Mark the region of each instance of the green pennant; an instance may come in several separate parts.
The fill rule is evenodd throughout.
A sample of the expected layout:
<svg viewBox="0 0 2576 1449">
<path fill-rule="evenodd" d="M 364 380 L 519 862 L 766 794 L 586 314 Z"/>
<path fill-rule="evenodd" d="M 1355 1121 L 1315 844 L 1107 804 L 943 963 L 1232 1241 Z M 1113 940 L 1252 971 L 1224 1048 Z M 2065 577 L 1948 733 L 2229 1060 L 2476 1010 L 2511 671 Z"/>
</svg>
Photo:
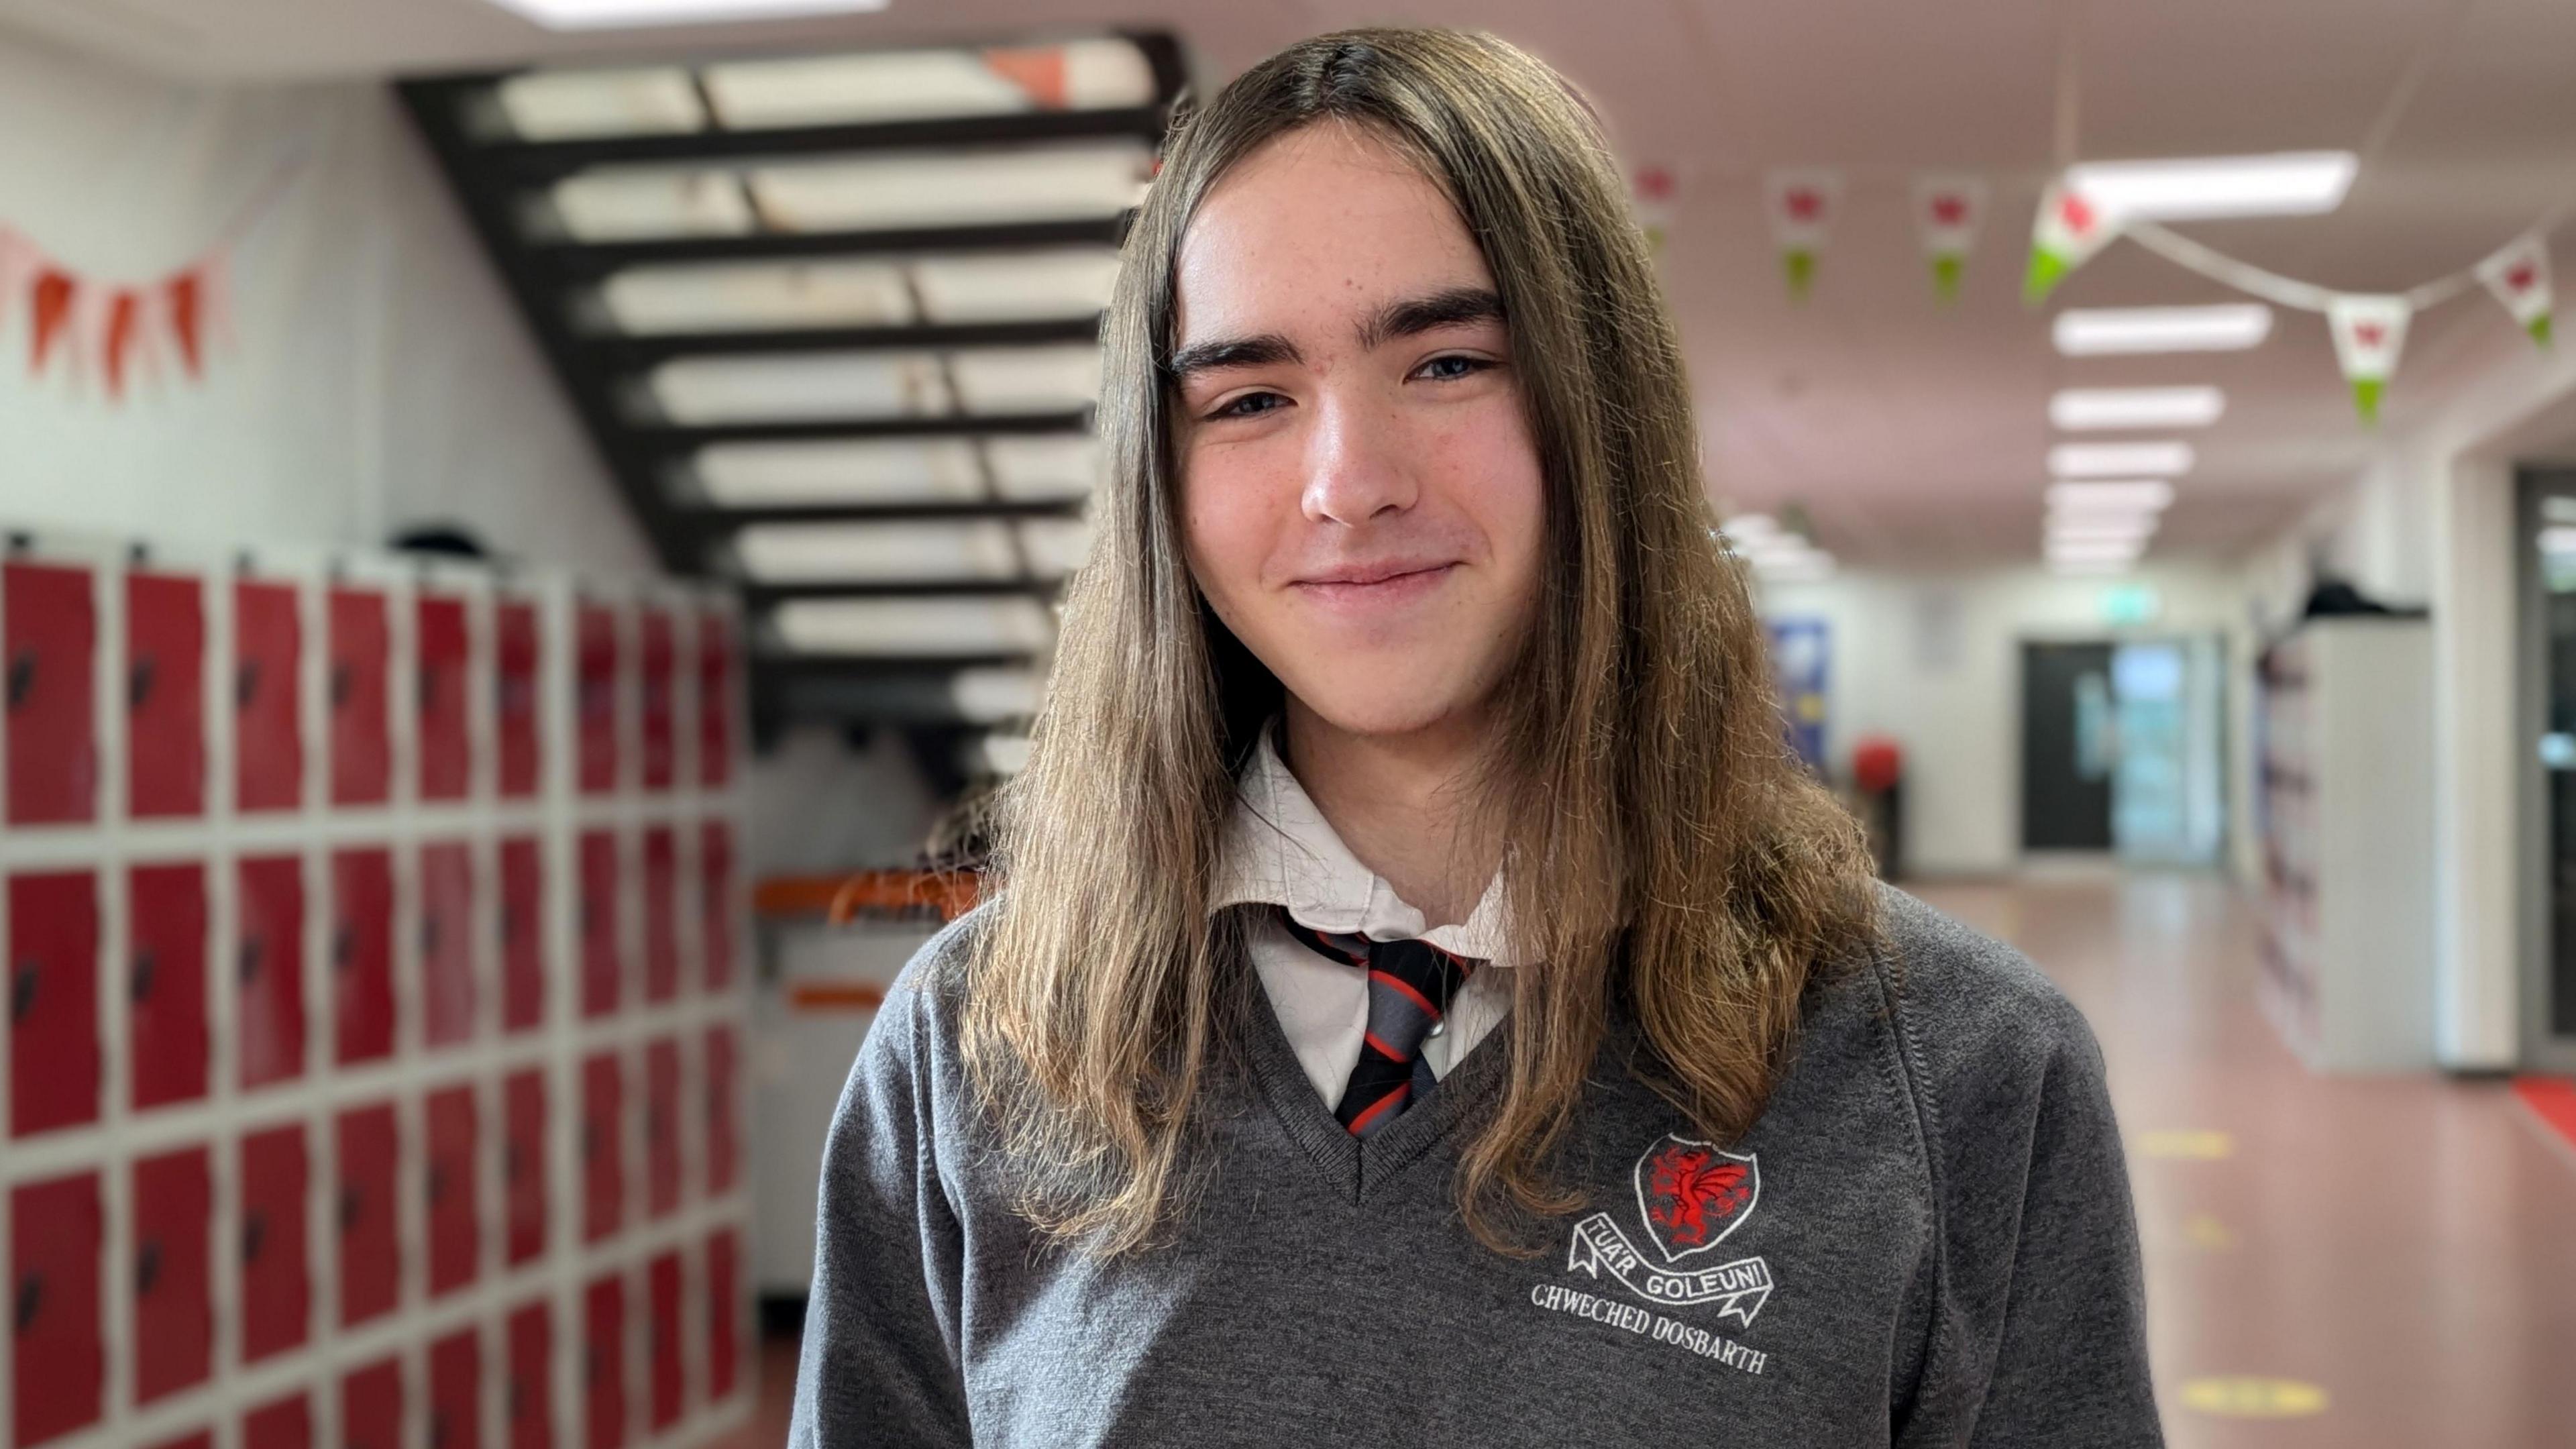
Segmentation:
<svg viewBox="0 0 2576 1449">
<path fill-rule="evenodd" d="M 2553 345 L 2553 334 L 2551 314 L 2544 311 L 2534 316 L 2525 328 L 2537 345 L 2547 349 Z"/>
<path fill-rule="evenodd" d="M 1782 254 L 1789 293 L 1793 300 L 1803 302 L 1807 299 L 1812 289 L 1816 266 L 1816 255 L 1812 250 L 1791 247 Z"/>
<path fill-rule="evenodd" d="M 2063 254 L 2035 247 L 2028 261 L 2023 289 L 2024 303 L 2035 306 L 2043 302 L 2071 270 Z"/>
<path fill-rule="evenodd" d="M 1934 256 L 1931 260 L 1936 295 L 1942 302 L 1954 302 L 1959 295 L 1964 269 L 1964 258 L 1957 253 L 1944 253 Z"/>
<path fill-rule="evenodd" d="M 2350 382 L 2358 415 L 2364 423 L 2375 425 L 2379 420 L 2381 402 L 2386 380 L 2375 378 L 2355 378 Z"/>
</svg>

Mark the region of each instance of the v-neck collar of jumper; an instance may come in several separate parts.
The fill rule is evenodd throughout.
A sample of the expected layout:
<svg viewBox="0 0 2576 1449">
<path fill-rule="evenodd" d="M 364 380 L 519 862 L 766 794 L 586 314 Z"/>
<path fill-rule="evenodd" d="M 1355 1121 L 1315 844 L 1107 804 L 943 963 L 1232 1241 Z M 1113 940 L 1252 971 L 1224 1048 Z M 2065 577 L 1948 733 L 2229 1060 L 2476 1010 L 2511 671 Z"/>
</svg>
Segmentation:
<svg viewBox="0 0 2576 1449">
<path fill-rule="evenodd" d="M 1477 1115 L 1508 1074 L 1509 1032 L 1492 1030 L 1443 1077 L 1437 1090 L 1365 1138 L 1353 1135 L 1335 1117 L 1332 1104 L 1319 1097 L 1276 1016 L 1253 988 L 1247 1010 L 1242 1011 L 1244 1054 L 1258 1090 L 1291 1139 L 1336 1188 L 1336 1195 L 1356 1204 L 1367 1202 L 1387 1182 L 1422 1159 L 1465 1123 Z M 1248 957 L 1238 964 L 1248 978 L 1253 971 Z"/>
</svg>

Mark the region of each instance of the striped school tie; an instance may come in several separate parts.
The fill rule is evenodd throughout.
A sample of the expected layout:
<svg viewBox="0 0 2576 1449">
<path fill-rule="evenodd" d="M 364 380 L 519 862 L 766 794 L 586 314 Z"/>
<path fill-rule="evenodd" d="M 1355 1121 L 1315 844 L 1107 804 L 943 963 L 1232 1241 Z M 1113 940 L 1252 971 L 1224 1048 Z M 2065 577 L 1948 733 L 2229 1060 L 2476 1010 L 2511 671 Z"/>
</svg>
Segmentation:
<svg viewBox="0 0 2576 1449">
<path fill-rule="evenodd" d="M 1368 1021 L 1361 1051 L 1334 1114 L 1350 1133 L 1364 1139 L 1430 1093 L 1437 1080 L 1421 1053 L 1422 1044 L 1440 1025 L 1459 988 L 1481 962 L 1457 956 L 1419 939 L 1375 941 L 1361 935 L 1316 932 L 1293 920 L 1282 907 L 1277 917 L 1290 935 L 1325 958 L 1365 969 L 1368 983 Z"/>
</svg>

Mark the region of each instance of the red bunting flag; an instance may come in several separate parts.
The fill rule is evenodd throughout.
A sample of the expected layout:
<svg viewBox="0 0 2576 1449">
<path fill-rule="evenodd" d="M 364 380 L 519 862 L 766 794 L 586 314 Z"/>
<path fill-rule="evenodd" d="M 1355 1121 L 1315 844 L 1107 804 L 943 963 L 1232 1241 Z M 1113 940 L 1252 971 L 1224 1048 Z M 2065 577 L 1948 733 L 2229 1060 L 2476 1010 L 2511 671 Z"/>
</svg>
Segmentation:
<svg viewBox="0 0 2576 1449">
<path fill-rule="evenodd" d="M 31 371 L 42 375 L 57 343 L 68 334 L 75 304 L 79 297 L 79 283 L 74 276 L 58 267 L 44 266 L 38 270 L 32 286 L 30 300 L 32 325 Z"/>
</svg>

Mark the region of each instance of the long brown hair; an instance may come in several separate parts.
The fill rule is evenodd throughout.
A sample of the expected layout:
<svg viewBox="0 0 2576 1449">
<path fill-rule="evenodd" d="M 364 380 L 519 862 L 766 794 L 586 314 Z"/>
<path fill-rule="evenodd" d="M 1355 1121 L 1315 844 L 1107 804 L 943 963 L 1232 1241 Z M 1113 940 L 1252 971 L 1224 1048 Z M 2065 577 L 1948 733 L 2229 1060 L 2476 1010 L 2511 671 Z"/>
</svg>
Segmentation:
<svg viewBox="0 0 2576 1449">
<path fill-rule="evenodd" d="M 1240 766 L 1282 696 L 1279 682 L 1212 616 L 1185 564 L 1163 363 L 1173 346 L 1175 253 L 1197 205 L 1231 169 L 1273 138 L 1323 120 L 1363 126 L 1397 147 L 1445 191 L 1483 251 L 1505 305 L 1515 369 L 1546 481 L 1544 572 L 1536 624 L 1502 696 L 1484 812 L 1503 831 L 1506 922 L 1525 966 L 1512 971 L 1508 1087 L 1461 1157 L 1458 1190 L 1467 1221 L 1489 1246 L 1514 1248 L 1498 1210 L 1554 1215 L 1578 1204 L 1546 1171 L 1617 1011 L 1630 1015 L 1646 1048 L 1640 1068 L 1704 1132 L 1728 1142 L 1751 1126 L 1784 1062 L 1810 975 L 1871 935 L 1874 903 L 1856 828 L 1784 750 L 1762 631 L 1740 570 L 1714 539 L 1678 343 L 1611 153 L 1581 102 L 1548 67 L 1496 38 L 1432 29 L 1370 29 L 1319 36 L 1269 57 L 1179 125 L 1129 238 L 1107 318 L 1100 423 L 1108 461 L 1089 564 L 1069 584 L 1056 663 L 1027 767 L 1001 798 L 994 865 L 1001 889 L 964 971 L 963 1038 L 969 1069 L 1023 1183 L 1021 1211 L 1047 1232 L 1114 1254 L 1153 1242 L 1186 1196 L 1194 1113 L 1234 1026 L 1243 944 L 1238 914 L 1206 907 Z"/>
</svg>

